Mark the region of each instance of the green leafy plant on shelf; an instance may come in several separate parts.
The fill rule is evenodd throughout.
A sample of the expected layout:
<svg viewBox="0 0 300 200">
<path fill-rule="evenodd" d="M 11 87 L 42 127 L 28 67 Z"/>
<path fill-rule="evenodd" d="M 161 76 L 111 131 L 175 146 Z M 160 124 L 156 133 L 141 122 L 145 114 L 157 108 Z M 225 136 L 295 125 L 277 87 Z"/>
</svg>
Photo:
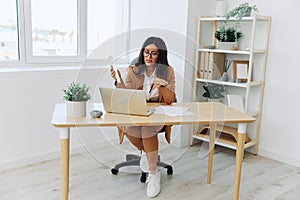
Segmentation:
<svg viewBox="0 0 300 200">
<path fill-rule="evenodd" d="M 228 21 L 233 18 L 234 20 L 235 18 L 235 22 L 234 26 L 236 30 L 237 29 L 240 27 L 240 21 L 241 21 L 243 17 L 248 17 L 250 16 L 252 11 L 254 11 L 258 12 L 256 5 L 251 5 L 248 3 L 242 3 L 240 4 L 228 12 L 223 16 L 224 18 L 224 19 L 221 26 L 223 26 L 225 27 Z"/>
<path fill-rule="evenodd" d="M 237 30 L 235 27 L 230 27 L 220 26 L 218 30 L 215 33 L 215 37 L 218 41 L 223 42 L 235 42 L 239 40 L 242 36 L 242 32 Z"/>
<path fill-rule="evenodd" d="M 225 14 L 224 17 L 226 21 L 230 19 L 230 18 L 234 18 L 238 20 L 239 21 L 244 17 L 250 16 L 251 15 L 251 11 L 253 10 L 257 12 L 258 12 L 256 5 L 251 5 L 248 3 L 242 3 L 240 4 Z"/>
<path fill-rule="evenodd" d="M 228 12 L 223 16 L 224 20 L 222 20 L 221 24 L 217 31 L 215 32 L 215 36 L 218 41 L 223 42 L 237 42 L 242 35 L 242 32 L 238 29 L 240 29 L 240 22 L 244 16 L 245 17 L 250 16 L 251 12 L 251 10 L 257 11 L 258 12 L 256 5 L 251 5 L 248 3 L 242 3 L 237 6 Z M 235 19 L 235 23 L 234 24 L 230 26 L 229 27 L 228 22 L 231 18 Z"/>
<path fill-rule="evenodd" d="M 204 94 L 203 92 L 202 96 L 210 99 L 218 99 L 223 98 L 225 97 L 223 93 L 225 92 L 225 89 L 223 85 L 211 84 L 206 84 L 208 85 L 203 85 L 204 90 Z"/>
<path fill-rule="evenodd" d="M 64 94 L 63 98 L 68 101 L 87 101 L 91 99 L 91 96 L 89 92 L 90 88 L 86 84 L 80 85 L 80 83 L 78 83 L 72 82 L 67 88 L 63 90 Z"/>
</svg>

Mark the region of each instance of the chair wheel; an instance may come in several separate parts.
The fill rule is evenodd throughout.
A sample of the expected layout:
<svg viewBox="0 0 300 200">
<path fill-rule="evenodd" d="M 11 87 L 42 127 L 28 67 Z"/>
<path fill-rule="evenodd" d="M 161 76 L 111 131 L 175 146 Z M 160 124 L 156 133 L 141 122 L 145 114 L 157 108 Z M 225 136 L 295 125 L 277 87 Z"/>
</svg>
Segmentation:
<svg viewBox="0 0 300 200">
<path fill-rule="evenodd" d="M 111 168 L 111 173 L 115 175 L 117 175 L 119 170 L 115 168 L 113 168 L 112 170 Z"/>
<path fill-rule="evenodd" d="M 167 174 L 170 175 L 174 174 L 173 173 L 173 171 L 172 166 L 168 165 L 167 167 L 166 165 L 167 170 Z"/>
<path fill-rule="evenodd" d="M 140 178 L 140 180 L 143 184 L 144 183 L 146 182 L 147 174 L 145 172 L 142 172 L 142 174 Z"/>
</svg>

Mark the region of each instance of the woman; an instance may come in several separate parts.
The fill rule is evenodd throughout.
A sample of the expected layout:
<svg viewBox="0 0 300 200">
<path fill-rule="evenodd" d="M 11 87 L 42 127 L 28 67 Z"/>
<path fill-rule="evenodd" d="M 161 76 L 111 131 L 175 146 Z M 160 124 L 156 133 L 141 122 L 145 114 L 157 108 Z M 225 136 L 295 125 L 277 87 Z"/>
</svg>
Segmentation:
<svg viewBox="0 0 300 200">
<path fill-rule="evenodd" d="M 119 88 L 124 88 L 142 90 L 144 91 L 146 98 L 148 102 L 157 102 L 171 104 L 175 98 L 175 76 L 173 68 L 169 65 L 167 57 L 167 49 L 164 42 L 161 38 L 153 37 L 149 37 L 144 43 L 140 51 L 137 63 L 133 66 L 129 66 L 128 69 L 125 82 L 123 80 L 119 71 L 116 71 L 121 80 L 117 81 L 117 75 L 112 65 L 110 70 L 112 78 L 115 80 L 115 86 Z M 130 126 L 123 129 L 118 129 L 120 137 L 120 143 L 122 143 L 125 133 L 130 142 L 140 150 L 144 152 L 141 159 L 140 164 L 146 163 L 149 171 L 147 191 L 147 195 L 150 197 L 154 197 L 158 195 L 160 191 L 160 173 L 157 168 L 158 154 L 158 132 L 164 127 L 166 139 L 170 144 L 170 136 L 171 126 Z M 145 171 L 145 166 L 141 166 L 142 170 Z M 145 153 L 147 160 L 146 162 L 145 159 Z"/>
</svg>

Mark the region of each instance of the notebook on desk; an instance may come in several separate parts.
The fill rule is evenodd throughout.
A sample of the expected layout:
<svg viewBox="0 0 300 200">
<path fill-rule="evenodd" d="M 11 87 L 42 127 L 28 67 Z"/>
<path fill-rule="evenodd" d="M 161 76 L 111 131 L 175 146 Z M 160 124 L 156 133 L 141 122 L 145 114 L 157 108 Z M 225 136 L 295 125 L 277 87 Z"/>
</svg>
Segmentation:
<svg viewBox="0 0 300 200">
<path fill-rule="evenodd" d="M 104 108 L 105 111 L 111 113 L 115 113 L 133 115 L 149 116 L 153 113 L 155 109 L 153 108 L 147 108 L 146 98 L 144 92 L 140 90 L 127 89 L 117 88 L 112 88 L 100 87 L 99 90 L 100 90 L 100 94 Z"/>
</svg>

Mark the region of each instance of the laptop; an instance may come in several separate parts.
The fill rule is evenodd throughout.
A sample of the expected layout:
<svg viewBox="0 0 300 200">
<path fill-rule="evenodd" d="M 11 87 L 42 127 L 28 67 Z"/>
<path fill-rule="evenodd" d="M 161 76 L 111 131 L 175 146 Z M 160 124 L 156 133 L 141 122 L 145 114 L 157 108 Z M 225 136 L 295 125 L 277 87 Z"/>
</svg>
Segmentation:
<svg viewBox="0 0 300 200">
<path fill-rule="evenodd" d="M 111 113 L 125 114 L 132 115 L 148 116 L 152 114 L 155 110 L 154 108 L 147 108 L 146 98 L 144 92 L 145 91 L 139 90 L 128 89 L 118 88 L 112 88 L 100 87 L 99 90 L 100 90 L 100 94 L 104 108 L 105 111 Z"/>
</svg>

